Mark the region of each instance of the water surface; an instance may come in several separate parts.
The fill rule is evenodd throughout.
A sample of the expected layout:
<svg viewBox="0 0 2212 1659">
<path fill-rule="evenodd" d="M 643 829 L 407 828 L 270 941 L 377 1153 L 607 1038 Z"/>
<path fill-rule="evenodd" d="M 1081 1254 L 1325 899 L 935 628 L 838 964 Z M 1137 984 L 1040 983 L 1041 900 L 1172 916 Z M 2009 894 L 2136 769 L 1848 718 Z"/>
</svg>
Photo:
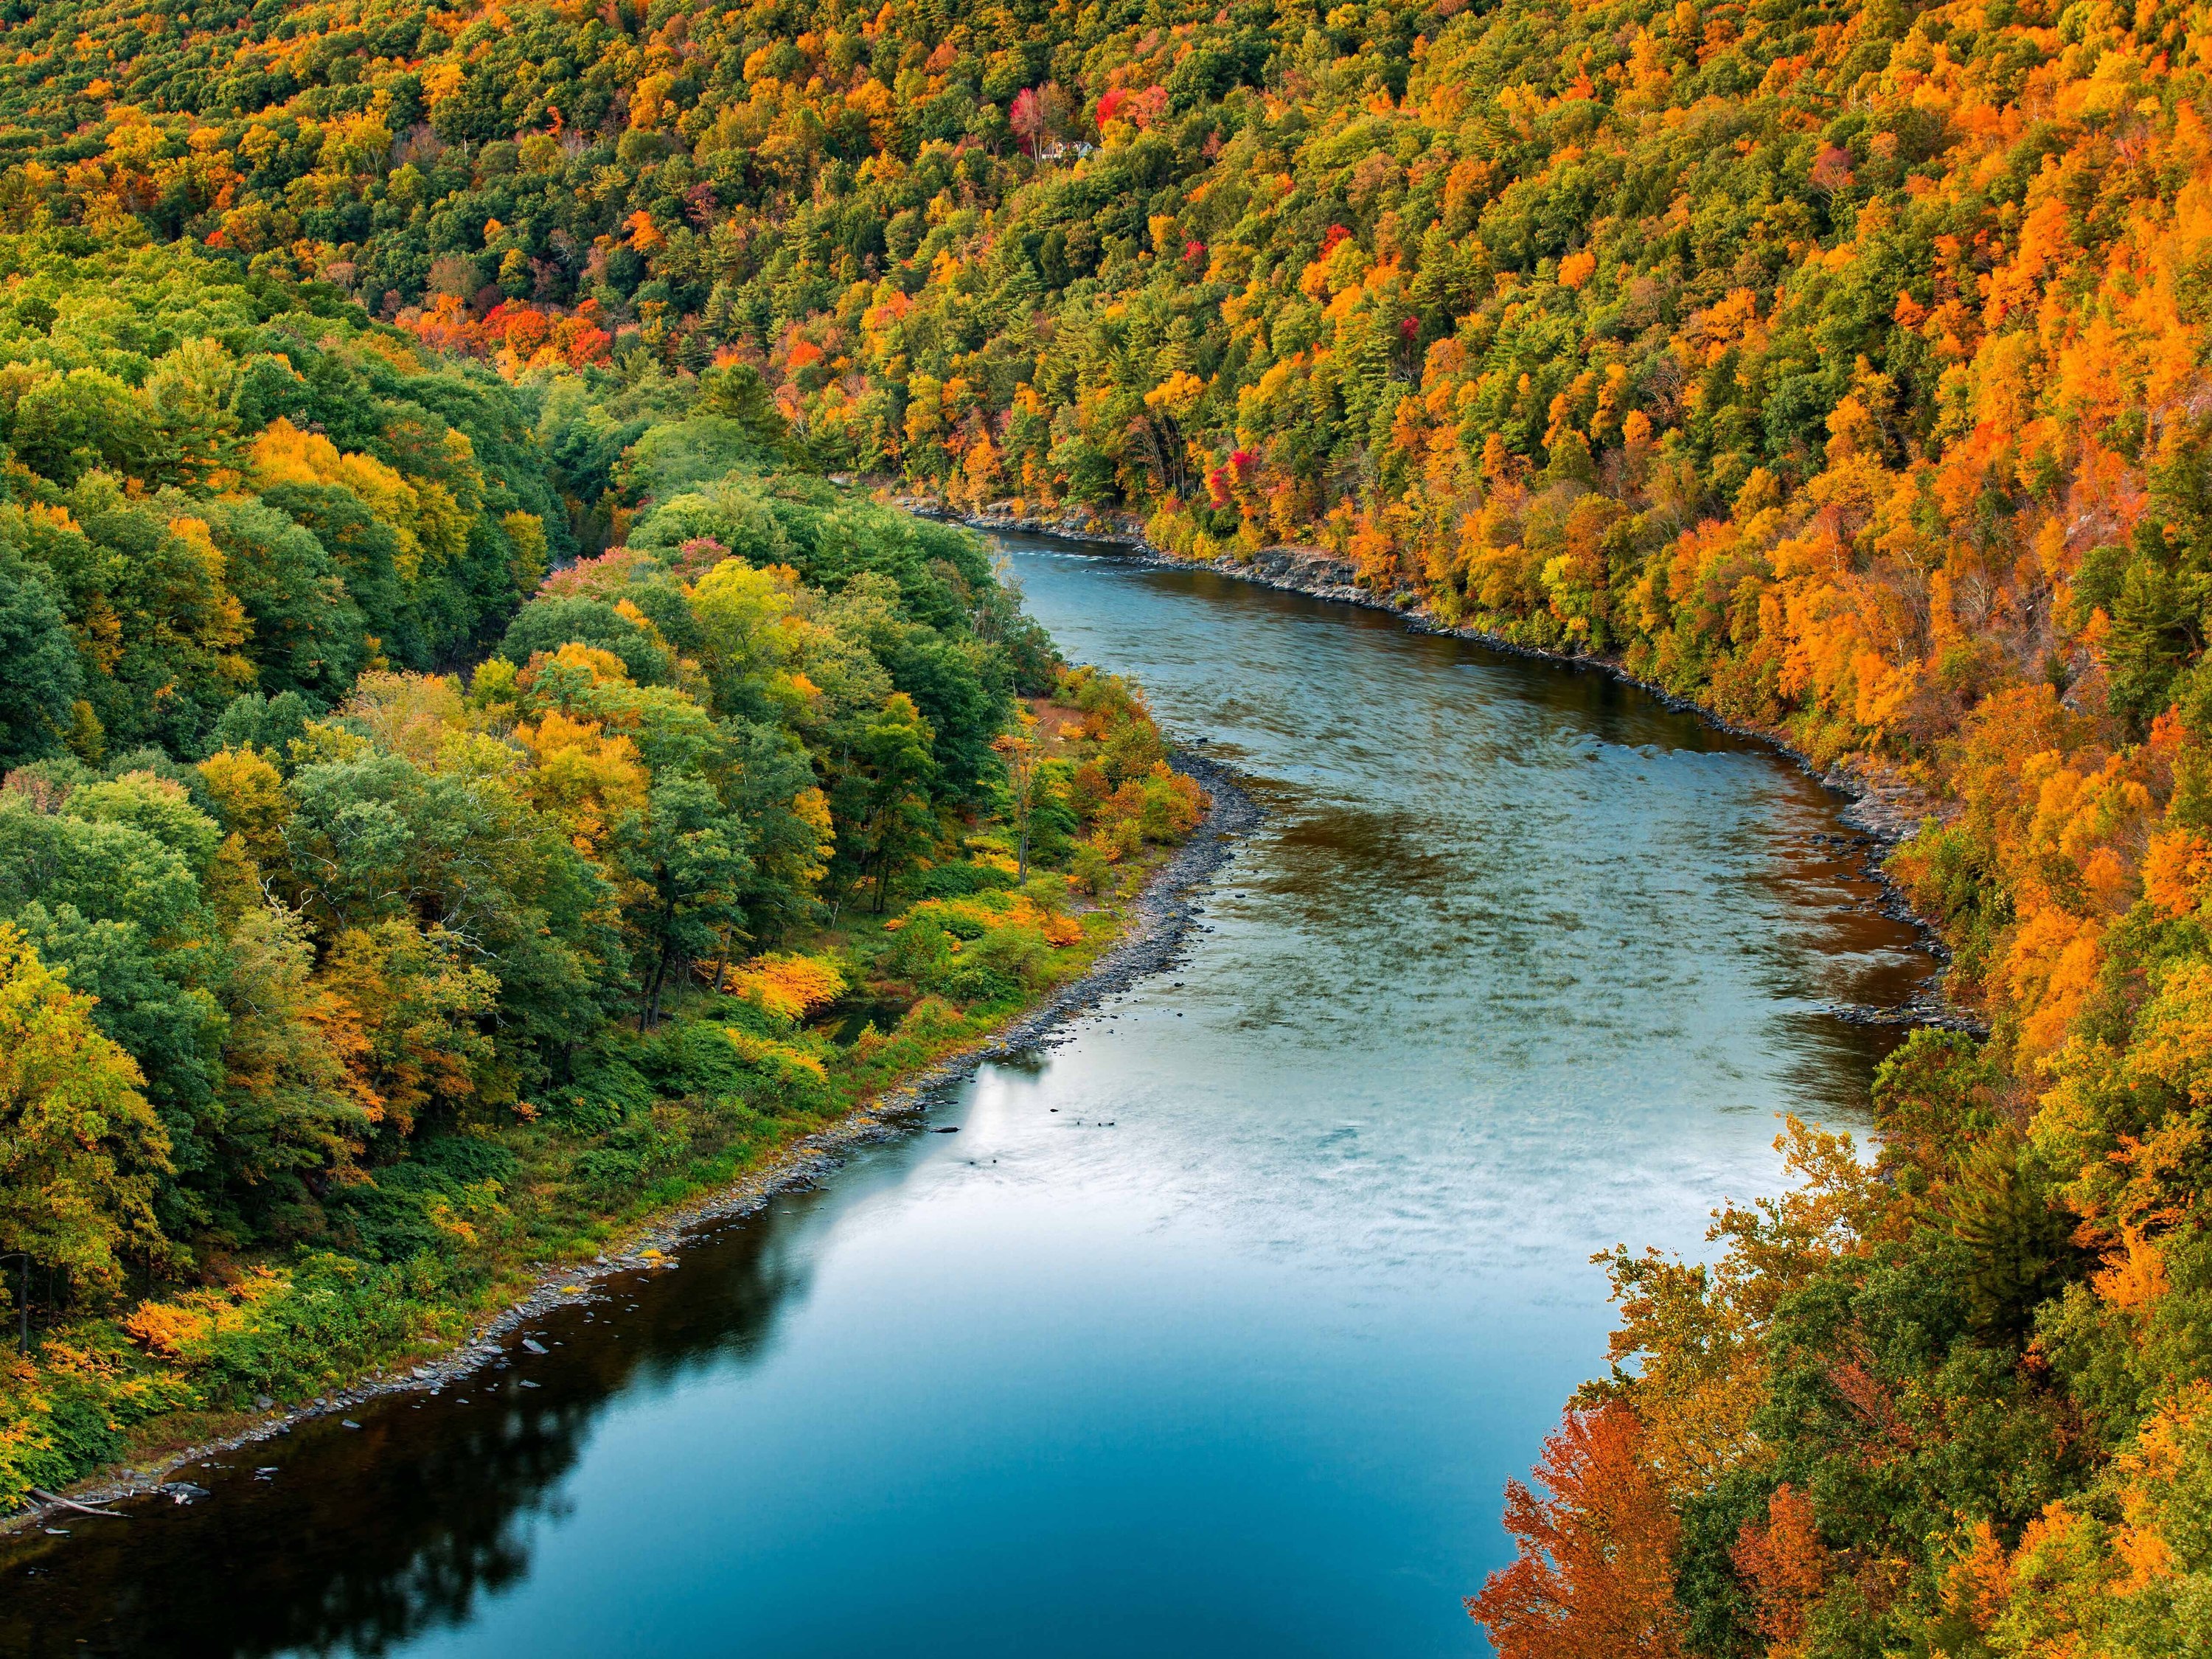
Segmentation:
<svg viewBox="0 0 2212 1659">
<path fill-rule="evenodd" d="M 1452 1656 L 1485 1651 L 1458 1604 L 1506 1554 L 1498 1489 L 1528 1465 L 1574 1383 L 1601 1368 L 1608 1310 L 1591 1253 L 1622 1240 L 1695 1249 L 1713 1204 L 1773 1188 L 1778 1112 L 1854 1124 L 1882 1036 L 1825 1012 L 1837 1002 L 1902 1003 L 1929 969 L 1905 928 L 1881 916 L 1828 794 L 1784 763 L 1607 678 L 1407 633 L 1388 617 L 1010 538 L 1030 604 L 1071 656 L 1138 675 L 1167 726 L 1243 770 L 1268 814 L 1219 878 L 1182 960 L 1019 1063 L 989 1066 L 933 1115 L 961 1132 L 902 1139 L 686 1253 L 681 1268 L 533 1328 L 551 1347 L 475 1383 L 307 1428 L 196 1476 L 215 1496 L 29 1541 L 0 1561 L 0 1650 L 48 1653 L 905 1656 Z"/>
</svg>

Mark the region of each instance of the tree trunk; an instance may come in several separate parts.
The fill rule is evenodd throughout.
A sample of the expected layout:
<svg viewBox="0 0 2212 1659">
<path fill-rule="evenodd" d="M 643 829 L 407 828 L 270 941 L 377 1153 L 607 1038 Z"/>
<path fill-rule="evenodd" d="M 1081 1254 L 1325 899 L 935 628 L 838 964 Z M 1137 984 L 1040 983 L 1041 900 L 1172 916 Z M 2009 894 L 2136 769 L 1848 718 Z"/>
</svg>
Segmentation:
<svg viewBox="0 0 2212 1659">
<path fill-rule="evenodd" d="M 657 959 L 651 983 L 649 999 L 649 1023 L 646 1029 L 656 1029 L 659 1018 L 661 995 L 669 965 L 670 948 L 665 945 Z"/>
</svg>

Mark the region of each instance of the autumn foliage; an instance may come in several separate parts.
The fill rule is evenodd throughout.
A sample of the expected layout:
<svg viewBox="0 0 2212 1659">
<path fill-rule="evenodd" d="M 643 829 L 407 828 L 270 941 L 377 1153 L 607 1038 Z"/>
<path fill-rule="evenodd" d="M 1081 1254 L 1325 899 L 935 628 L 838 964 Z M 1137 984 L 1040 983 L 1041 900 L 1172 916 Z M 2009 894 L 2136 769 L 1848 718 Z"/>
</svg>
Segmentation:
<svg viewBox="0 0 2212 1659">
<path fill-rule="evenodd" d="M 1954 951 L 1948 988 L 1989 1035 L 1916 1034 L 1876 1081 L 1877 1154 L 1793 1127 L 1790 1195 L 1717 1217 L 1711 1262 L 1611 1257 L 1623 1314 L 1610 1376 L 1578 1403 L 1514 1519 L 1525 1556 L 1477 1605 L 1516 1651 L 2146 1656 L 2207 1648 L 2212 1030 L 2212 155 L 2205 9 L 2184 3 L 1443 3 L 1036 10 L 788 0 L 744 9 L 520 4 L 427 14 L 378 0 L 149 10 L 55 0 L 10 25 L 0 306 L 4 755 L 76 758 L 99 779 L 26 779 L 14 825 L 29 847 L 99 822 L 167 994 L 146 1098 L 182 1131 L 230 1098 L 276 1101 L 239 1151 L 175 1137 L 173 1186 L 232 1157 L 263 1194 L 439 1115 L 556 1100 L 532 1068 L 576 1006 L 744 970 L 804 1001 L 786 969 L 742 966 L 827 891 L 874 915 L 950 860 L 945 817 L 1009 761 L 959 664 L 982 641 L 1030 692 L 1060 695 L 1020 832 L 962 867 L 1038 854 L 1097 896 L 1199 811 L 1126 686 L 1056 674 L 957 546 L 854 521 L 807 486 L 732 484 L 744 469 L 870 473 L 960 505 L 1127 513 L 1178 555 L 1235 565 L 1283 542 L 1327 546 L 1377 594 L 1528 647 L 1601 658 L 1926 809 L 1892 870 Z M 349 802 L 302 793 L 301 776 L 367 766 L 529 852 L 499 915 L 434 915 L 453 868 L 420 872 L 404 929 L 313 874 Z M 888 937 L 917 1010 L 1021 984 L 1071 916 L 956 892 Z M 566 1109 L 654 1123 L 643 1081 L 560 1079 Z M 214 849 L 125 762 L 145 745 L 219 826 Z M 514 678 L 445 689 L 425 672 L 488 649 L 505 637 Z M 561 944 L 482 983 L 481 929 Z M 453 1176 L 437 1228 L 489 1228 L 480 1181 Z M 240 976 L 222 994 L 185 973 L 216 939 Z M 273 870 L 299 927 L 237 900 Z M 54 906 L 34 948 L 94 954 Z M 263 1223 L 185 1203 L 176 1230 Z"/>
<path fill-rule="evenodd" d="M 1673 1568 L 1680 1528 L 1660 1483 L 1638 1460 L 1640 1426 L 1632 1413 L 1617 1404 L 1570 1413 L 1547 1444 L 1535 1475 L 1546 1490 L 1542 1497 L 1516 1480 L 1507 1486 L 1505 1523 L 1520 1552 L 1516 1562 L 1496 1574 L 1468 1608 L 1488 1628 L 1501 1659 L 1603 1659 L 1631 1655 L 1667 1659 L 1681 1652 L 1680 1615 L 1673 1598 Z"/>
<path fill-rule="evenodd" d="M 33 1352 L 0 1371 L 0 1506 L 126 1455 L 138 1425 L 313 1393 L 459 1333 L 469 1310 L 533 1261 L 594 1249 L 623 1218 L 705 1190 L 1080 969 L 1114 929 L 1103 910 L 1203 808 L 1131 686 L 1065 667 L 975 538 L 781 466 L 776 414 L 744 368 L 624 378 L 591 310 L 431 307 L 392 323 L 186 246 L 40 230 L 0 247 L 0 1307 Z M 1030 751 L 1013 832 L 1003 737 L 1016 725 L 1048 732 Z M 834 1006 L 852 988 L 869 1007 L 856 1032 Z"/>
</svg>

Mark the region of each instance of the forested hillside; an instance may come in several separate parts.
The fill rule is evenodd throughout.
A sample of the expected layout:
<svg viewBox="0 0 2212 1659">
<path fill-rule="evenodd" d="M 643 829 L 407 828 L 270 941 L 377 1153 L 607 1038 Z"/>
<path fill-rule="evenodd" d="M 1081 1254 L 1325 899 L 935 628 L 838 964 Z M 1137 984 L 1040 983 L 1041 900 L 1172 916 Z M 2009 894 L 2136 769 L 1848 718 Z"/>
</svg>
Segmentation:
<svg viewBox="0 0 2212 1659">
<path fill-rule="evenodd" d="M 483 368 L 446 364 L 325 289 L 312 295 L 202 251 L 52 231 L 0 240 L 7 335 L 0 343 L 0 1251 L 12 1334 L 29 1321 L 38 1344 L 0 1364 L 0 1504 L 154 1442 L 301 1399 L 462 1333 L 481 1304 L 647 1212 L 716 1184 L 1074 974 L 1114 933 L 1109 901 L 1156 847 L 1188 832 L 1202 805 L 1127 685 L 1063 667 L 974 538 L 776 470 L 774 423 L 744 373 L 676 375 L 649 363 L 512 386 Z M 614 512 L 629 520 L 626 545 L 574 556 Z"/>
<path fill-rule="evenodd" d="M 53 230 L 10 254 L 7 441 L 39 483 L 9 507 L 8 627 L 51 643 L 10 687 L 10 742 L 64 744 L 88 768 L 139 743 L 267 742 L 230 697 L 248 684 L 322 695 L 366 666 L 456 660 L 550 555 L 738 536 L 772 520 L 794 551 L 788 605 L 838 640 L 873 639 L 853 599 L 782 495 L 695 526 L 672 501 L 649 518 L 652 388 L 703 372 L 723 410 L 708 443 L 771 444 L 793 466 L 890 473 L 959 502 L 1124 508 L 1191 556 L 1235 561 L 1272 542 L 1327 542 L 1374 587 L 1525 643 L 1601 654 L 1813 754 L 1898 772 L 1941 806 L 1895 867 L 1957 948 L 1951 988 L 1988 1016 L 1988 1042 L 1922 1034 L 1883 1073 L 1878 1166 L 1801 1134 L 1797 1196 L 1722 1219 L 1717 1268 L 1620 1257 L 1622 1372 L 1583 1401 L 1510 1518 L 1528 1551 L 1476 1608 L 1507 1653 L 2166 1653 L 2212 1644 L 2212 673 L 2198 665 L 2212 595 L 2211 143 L 2202 107 L 2212 19 L 2187 4 L 1861 3 L 1011 6 L 605 3 L 446 11 L 369 4 L 18 5 L 0 73 L 4 210 L 25 229 L 67 224 L 107 246 L 186 238 L 228 275 L 161 304 L 234 307 L 218 328 L 157 328 L 161 308 L 52 293 Z M 297 770 L 235 758 L 194 788 L 288 787 L 287 823 L 344 822 L 346 776 L 441 752 L 413 731 L 571 720 L 644 738 L 659 665 L 726 625 L 617 559 L 538 603 L 590 606 L 590 665 L 523 666 L 572 625 L 550 622 L 431 713 L 361 711 L 358 738 L 301 727 Z M 542 976 L 496 1005 L 524 1030 L 591 991 L 586 944 L 553 929 Z M 710 713 L 804 745 L 775 689 L 700 658 Z M 146 669 L 127 582 L 171 569 L 174 669 Z M 580 822 L 511 902 L 586 917 L 568 882 L 599 833 Z M 70 823 L 149 823 L 170 796 L 154 785 L 93 781 Z M 324 892 L 304 828 L 286 902 L 365 934 L 362 973 L 391 954 Z M 973 785 L 978 749 L 915 690 L 944 790 Z M 265 831 L 237 818 L 243 853 L 176 848 L 218 886 Z M 204 576 L 222 557 L 298 574 L 221 593 Z M 489 457 L 521 421 L 563 480 Z M 911 613 L 955 657 L 988 629 Z M 125 573 L 84 553 L 129 536 L 152 551 Z M 354 607 L 301 605 L 324 560 Z M 421 343 L 342 322 L 346 295 Z M 230 436 L 191 422 L 231 398 Z M 170 255 L 96 255 L 150 274 Z M 623 389 L 587 398 L 579 366 Z"/>
</svg>

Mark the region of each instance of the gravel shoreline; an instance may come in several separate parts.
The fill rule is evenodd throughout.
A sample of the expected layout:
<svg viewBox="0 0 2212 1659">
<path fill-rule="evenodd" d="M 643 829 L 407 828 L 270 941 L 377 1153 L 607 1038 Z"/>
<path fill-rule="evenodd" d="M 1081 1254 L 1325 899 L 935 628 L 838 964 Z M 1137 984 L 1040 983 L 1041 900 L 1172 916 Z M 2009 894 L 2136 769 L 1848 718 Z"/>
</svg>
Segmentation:
<svg viewBox="0 0 2212 1659">
<path fill-rule="evenodd" d="M 916 1132 L 928 1110 L 987 1061 L 1034 1048 L 1066 1019 L 1167 967 L 1187 939 L 1197 893 L 1233 854 L 1233 842 L 1258 823 L 1261 811 L 1227 767 L 1178 746 L 1170 763 L 1210 792 L 1211 809 L 1190 839 L 1151 876 L 1132 904 L 1124 933 L 1089 969 L 969 1049 L 949 1056 L 787 1148 L 768 1164 L 713 1194 L 653 1218 L 616 1252 L 544 1274 L 530 1295 L 485 1320 L 469 1338 L 435 1358 L 389 1376 L 376 1374 L 348 1389 L 269 1416 L 228 1437 L 193 1445 L 72 1487 L 66 1504 L 49 1501 L 0 1518 L 0 1537 L 89 1509 L 165 1495 L 181 1504 L 204 1495 L 201 1489 L 173 1478 L 180 1468 L 288 1433 L 297 1425 L 339 1413 L 391 1395 L 442 1389 L 501 1357 L 526 1325 L 557 1309 L 600 1299 L 595 1287 L 618 1274 L 673 1270 L 690 1237 L 704 1228 L 754 1213 L 781 1193 L 816 1184 L 842 1165 L 851 1151 Z"/>
</svg>

